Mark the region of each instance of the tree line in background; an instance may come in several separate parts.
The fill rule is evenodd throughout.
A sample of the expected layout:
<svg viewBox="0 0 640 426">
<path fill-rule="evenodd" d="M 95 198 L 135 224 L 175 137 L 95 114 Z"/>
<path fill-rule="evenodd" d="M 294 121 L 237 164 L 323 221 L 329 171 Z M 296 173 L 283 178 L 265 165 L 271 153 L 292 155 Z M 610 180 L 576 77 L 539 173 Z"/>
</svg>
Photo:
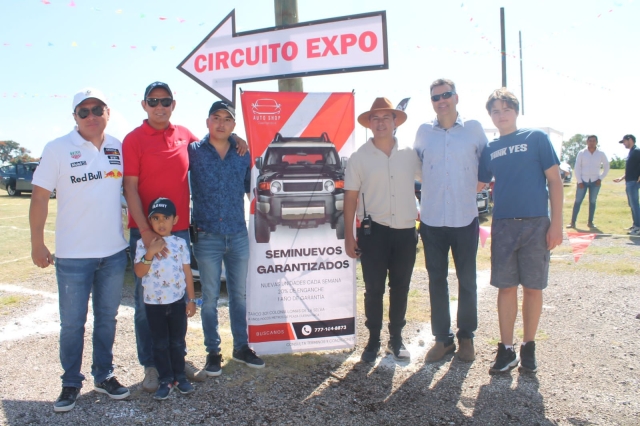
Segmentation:
<svg viewBox="0 0 640 426">
<path fill-rule="evenodd" d="M 571 167 L 575 167 L 575 163 L 578 153 L 586 147 L 586 142 L 588 135 L 576 134 L 567 141 L 563 141 L 562 146 L 562 160 L 568 163 Z M 624 169 L 626 164 L 626 160 L 615 155 L 610 160 L 610 169 Z"/>
<path fill-rule="evenodd" d="M 0 141 L 0 165 L 5 163 L 16 164 L 35 161 L 38 161 L 38 159 L 30 156 L 31 151 L 25 148 L 20 146 L 20 144 L 14 141 L 8 140 L 10 141 Z"/>
</svg>

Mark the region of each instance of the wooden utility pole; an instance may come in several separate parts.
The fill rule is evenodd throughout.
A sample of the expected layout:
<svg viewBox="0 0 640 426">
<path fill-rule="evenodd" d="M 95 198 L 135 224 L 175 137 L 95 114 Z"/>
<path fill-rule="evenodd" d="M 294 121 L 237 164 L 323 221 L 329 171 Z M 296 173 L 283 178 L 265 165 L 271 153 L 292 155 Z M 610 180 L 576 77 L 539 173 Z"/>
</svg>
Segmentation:
<svg viewBox="0 0 640 426">
<path fill-rule="evenodd" d="M 502 67 L 502 87 L 507 87 L 506 64 L 506 52 L 505 29 L 505 24 L 504 7 L 501 7 L 500 10 L 501 38 L 501 45 Z"/>
<path fill-rule="evenodd" d="M 520 61 L 520 68 L 521 90 L 521 114 L 524 115 L 524 93 L 523 72 L 523 66 L 522 45 L 522 38 L 521 31 L 519 31 L 519 39 Z"/>
<path fill-rule="evenodd" d="M 274 7 L 276 26 L 279 27 L 285 27 L 299 22 L 298 15 L 297 0 L 274 0 Z M 303 90 L 302 78 L 298 77 L 299 78 L 283 79 L 278 79 L 279 92 L 302 92 Z"/>
</svg>

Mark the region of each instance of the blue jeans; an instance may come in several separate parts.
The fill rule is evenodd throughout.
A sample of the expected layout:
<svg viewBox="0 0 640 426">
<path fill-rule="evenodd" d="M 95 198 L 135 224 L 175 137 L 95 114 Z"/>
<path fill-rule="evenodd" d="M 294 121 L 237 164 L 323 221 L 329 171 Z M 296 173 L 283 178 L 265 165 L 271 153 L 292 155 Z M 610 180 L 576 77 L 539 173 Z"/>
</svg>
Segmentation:
<svg viewBox="0 0 640 426">
<path fill-rule="evenodd" d="M 181 299 L 169 304 L 145 304 L 146 312 L 153 342 L 154 357 L 155 365 L 159 374 L 159 382 L 164 383 L 172 383 L 185 378 L 185 356 L 186 346 L 185 339 L 187 328 L 186 303 Z"/>
<path fill-rule="evenodd" d="M 633 221 L 633 227 L 640 227 L 640 215 L 639 192 L 640 184 L 635 181 L 626 181 L 626 192 L 629 206 L 631 210 Z"/>
<path fill-rule="evenodd" d="M 198 232 L 198 242 L 194 244 L 194 253 L 198 262 L 202 292 L 203 304 L 201 308 L 201 316 L 204 335 L 204 343 L 208 353 L 219 353 L 221 340 L 218 329 L 218 315 L 217 308 L 221 285 L 220 281 L 222 262 L 224 262 L 226 273 L 226 283 L 229 299 L 229 313 L 234 350 L 238 350 L 248 346 L 248 338 L 246 312 L 246 284 L 249 256 L 249 245 L 248 234 L 246 230 L 237 234 L 227 235 Z"/>
<path fill-rule="evenodd" d="M 474 338 L 474 332 L 477 328 L 477 298 L 476 261 L 479 233 L 479 225 L 477 217 L 470 224 L 464 227 L 433 227 L 420 223 L 420 232 L 424 246 L 426 264 L 429 280 L 432 332 L 437 342 L 442 342 L 447 346 L 453 343 L 454 337 L 451 327 L 449 291 L 448 290 L 448 254 L 451 249 L 459 285 L 457 314 L 458 338 Z"/>
<path fill-rule="evenodd" d="M 133 273 L 135 281 L 134 299 L 135 303 L 134 324 L 138 357 L 139 363 L 145 367 L 155 367 L 151 334 L 148 323 L 144 300 L 144 294 L 142 284 L 142 279 L 138 277 Z M 142 238 L 138 228 L 130 228 L 130 254 L 132 265 L 134 261 L 137 243 Z M 188 230 L 182 230 L 171 233 L 176 236 L 186 240 L 188 248 L 190 245 L 190 238 Z"/>
<path fill-rule="evenodd" d="M 600 187 L 595 183 L 597 182 L 582 182 L 584 187 L 582 188 L 577 184 L 576 191 L 576 196 L 573 208 L 571 223 L 575 224 L 581 205 L 588 189 L 589 193 L 589 214 L 588 223 L 592 225 L 593 221 L 596 207 L 596 202 Z"/>
<path fill-rule="evenodd" d="M 85 259 L 65 258 L 57 258 L 55 263 L 59 297 L 59 308 L 61 325 L 60 340 L 60 360 L 64 372 L 61 378 L 63 387 L 81 388 L 85 378 L 81 371 L 84 343 L 85 325 L 88 312 L 88 304 L 91 293 L 94 319 L 93 334 L 93 359 L 91 371 L 95 383 L 100 383 L 113 375 L 113 354 L 112 350 L 116 331 L 116 318 L 122 295 L 122 290 L 127 262 L 126 252 L 123 250 L 105 258 L 89 258 Z"/>
</svg>

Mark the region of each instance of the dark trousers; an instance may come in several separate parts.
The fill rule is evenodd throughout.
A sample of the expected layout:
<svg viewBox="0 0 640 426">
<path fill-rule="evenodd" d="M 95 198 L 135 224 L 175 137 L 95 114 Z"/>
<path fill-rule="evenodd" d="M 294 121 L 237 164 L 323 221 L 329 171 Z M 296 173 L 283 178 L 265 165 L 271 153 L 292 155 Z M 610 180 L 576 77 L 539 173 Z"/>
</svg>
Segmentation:
<svg viewBox="0 0 640 426">
<path fill-rule="evenodd" d="M 407 299 L 416 253 L 416 233 L 414 228 L 402 229 L 395 229 L 373 222 L 371 235 L 364 235 L 362 229 L 358 229 L 358 246 L 361 250 L 361 264 L 365 286 L 365 298 L 364 303 L 366 320 L 365 324 L 373 337 L 379 336 L 383 320 L 383 298 L 386 288 L 385 284 L 388 274 L 389 280 L 389 332 L 391 336 L 400 336 L 402 330 L 406 323 L 405 317 L 407 306 Z"/>
<path fill-rule="evenodd" d="M 145 304 L 146 312 L 152 340 L 154 362 L 159 374 L 159 382 L 164 383 L 171 383 L 185 378 L 185 355 L 186 345 L 185 340 L 187 325 L 186 305 L 183 299 L 169 304 L 163 305 Z"/>
<path fill-rule="evenodd" d="M 423 241 L 426 265 L 429 281 L 432 333 L 435 337 L 437 342 L 442 342 L 447 346 L 453 342 L 454 335 L 451 329 L 451 322 L 449 305 L 448 272 L 448 254 L 451 249 L 459 284 L 457 318 L 458 331 L 457 338 L 474 338 L 474 332 L 477 328 L 477 301 L 476 260 L 478 244 L 479 228 L 478 220 L 476 217 L 470 224 L 464 227 L 433 227 L 420 223 L 420 233 Z"/>
</svg>

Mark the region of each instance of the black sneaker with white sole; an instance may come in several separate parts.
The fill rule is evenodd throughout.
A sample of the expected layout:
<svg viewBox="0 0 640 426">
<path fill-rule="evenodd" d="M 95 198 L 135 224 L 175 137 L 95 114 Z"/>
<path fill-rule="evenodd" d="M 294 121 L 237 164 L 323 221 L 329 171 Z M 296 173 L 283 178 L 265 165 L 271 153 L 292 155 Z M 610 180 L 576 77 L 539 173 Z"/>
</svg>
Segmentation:
<svg viewBox="0 0 640 426">
<path fill-rule="evenodd" d="M 239 350 L 233 350 L 232 358 L 236 361 L 241 362 L 252 368 L 257 368 L 257 369 L 265 367 L 265 362 L 255 354 L 257 353 L 247 346 L 246 346 Z"/>
<path fill-rule="evenodd" d="M 388 343 L 386 350 L 386 352 L 392 355 L 395 361 L 402 362 L 410 362 L 410 354 L 404 345 L 401 338 L 391 338 Z"/>
<path fill-rule="evenodd" d="M 107 394 L 110 398 L 118 400 L 126 398 L 130 395 L 129 389 L 121 385 L 115 377 L 111 377 L 100 383 L 94 383 L 94 389 L 98 392 L 102 393 Z"/>
<path fill-rule="evenodd" d="M 498 345 L 498 351 L 496 357 L 494 361 L 491 365 L 489 370 L 490 374 L 500 373 L 508 371 L 516 367 L 519 361 L 518 357 L 515 352 L 512 348 L 507 349 L 504 344 L 500 343 Z"/>
<path fill-rule="evenodd" d="M 66 412 L 71 410 L 75 407 L 75 403 L 78 396 L 80 392 L 80 389 L 75 387 L 63 387 L 61 393 L 57 399 L 54 404 L 54 412 Z"/>
<path fill-rule="evenodd" d="M 207 376 L 221 376 L 221 369 L 222 355 L 218 353 L 208 353 L 207 357 L 204 370 Z"/>
<path fill-rule="evenodd" d="M 520 354 L 520 366 L 519 370 L 525 372 L 536 373 L 538 368 L 535 356 L 535 341 L 529 341 L 525 345 L 521 345 Z"/>
<path fill-rule="evenodd" d="M 370 338 L 367 345 L 364 350 L 361 356 L 361 360 L 368 363 L 374 363 L 377 357 L 380 350 L 380 338 Z"/>
</svg>

